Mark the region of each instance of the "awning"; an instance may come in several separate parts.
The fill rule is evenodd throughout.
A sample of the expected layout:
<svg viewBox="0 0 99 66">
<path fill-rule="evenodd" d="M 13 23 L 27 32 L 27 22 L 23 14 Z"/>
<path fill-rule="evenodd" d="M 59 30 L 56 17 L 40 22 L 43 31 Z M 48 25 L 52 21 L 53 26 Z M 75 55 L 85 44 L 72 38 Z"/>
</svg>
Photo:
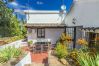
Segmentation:
<svg viewBox="0 0 99 66">
<path fill-rule="evenodd" d="M 42 24 L 38 23 L 40 24 L 34 23 L 32 24 L 26 24 L 25 26 L 28 28 L 63 28 L 67 25 L 63 24 L 51 23 L 44 23 Z"/>
</svg>

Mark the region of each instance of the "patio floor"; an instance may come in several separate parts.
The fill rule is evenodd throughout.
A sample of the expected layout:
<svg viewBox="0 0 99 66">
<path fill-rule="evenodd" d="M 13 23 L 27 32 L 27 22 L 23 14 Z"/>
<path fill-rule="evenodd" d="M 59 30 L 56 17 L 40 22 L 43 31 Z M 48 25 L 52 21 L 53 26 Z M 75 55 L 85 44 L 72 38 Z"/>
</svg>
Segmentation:
<svg viewBox="0 0 99 66">
<path fill-rule="evenodd" d="M 39 63 L 48 63 L 48 53 L 47 52 L 39 53 L 35 53 L 31 52 L 31 56 L 32 62 Z M 24 49 L 22 50 L 29 51 L 29 47 L 27 46 L 21 48 Z"/>
<path fill-rule="evenodd" d="M 36 54 L 32 53 L 31 54 L 32 62 L 41 63 L 47 63 L 48 61 L 48 53 L 46 52 L 44 53 L 34 53 Z"/>
<path fill-rule="evenodd" d="M 49 53 L 47 52 L 39 53 L 35 53 L 31 52 L 31 54 L 32 64 L 26 65 L 27 66 L 65 66 L 63 65 L 59 62 L 57 58 L 50 54 L 52 53 L 47 54 Z M 21 48 L 24 49 L 22 50 L 29 51 L 29 47 L 27 46 Z M 49 56 L 49 59 L 48 58 Z M 49 61 L 49 64 L 48 62 Z M 68 64 L 68 66 L 69 66 L 69 65 Z"/>
</svg>

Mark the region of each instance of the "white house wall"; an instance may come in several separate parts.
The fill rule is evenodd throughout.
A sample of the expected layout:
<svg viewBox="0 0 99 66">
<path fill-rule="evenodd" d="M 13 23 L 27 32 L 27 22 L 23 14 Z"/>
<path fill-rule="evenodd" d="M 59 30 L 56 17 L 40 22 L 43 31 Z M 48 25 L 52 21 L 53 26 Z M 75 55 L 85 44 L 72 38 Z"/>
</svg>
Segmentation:
<svg viewBox="0 0 99 66">
<path fill-rule="evenodd" d="M 60 37 L 63 32 L 64 32 L 64 27 L 63 29 L 59 28 L 58 30 L 58 28 L 54 29 L 56 28 L 50 29 L 45 28 L 47 29 L 44 31 L 46 31 L 45 34 L 45 38 L 50 39 L 51 39 L 51 44 L 56 44 L 56 42 Z"/>
<path fill-rule="evenodd" d="M 83 25 L 85 27 L 99 27 L 99 0 L 78 0 L 76 1 L 75 1 L 73 6 L 71 10 L 68 14 L 66 18 L 66 24 L 72 26 L 73 24 L 72 23 L 74 17 L 76 20 L 75 19 L 76 25 Z"/>
<path fill-rule="evenodd" d="M 32 33 L 29 33 L 29 31 L 27 31 L 28 33 L 27 32 L 28 38 L 29 40 L 33 40 L 37 38 L 37 34 L 36 31 L 37 33 L 36 29 L 32 29 Z M 29 27 L 28 29 L 30 29 Z"/>
<path fill-rule="evenodd" d="M 59 38 L 62 32 L 63 34 L 64 31 L 64 27 L 63 29 L 61 28 L 55 28 L 57 29 L 53 28 L 52 29 L 50 28 L 45 28 L 45 39 L 47 39 L 51 40 L 51 44 L 56 44 L 56 42 Z M 32 29 L 32 33 L 30 35 L 28 32 L 28 40 L 36 40 L 37 38 L 37 30 L 36 29 Z"/>
</svg>

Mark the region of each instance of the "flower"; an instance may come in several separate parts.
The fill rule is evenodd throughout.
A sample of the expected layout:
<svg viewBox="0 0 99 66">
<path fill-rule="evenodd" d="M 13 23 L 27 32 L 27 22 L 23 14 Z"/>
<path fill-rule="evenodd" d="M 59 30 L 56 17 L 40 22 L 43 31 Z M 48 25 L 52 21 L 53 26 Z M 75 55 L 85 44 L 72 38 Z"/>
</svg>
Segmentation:
<svg viewBox="0 0 99 66">
<path fill-rule="evenodd" d="M 87 45 L 88 43 L 85 39 L 81 38 L 77 40 L 77 43 L 81 45 Z"/>
<path fill-rule="evenodd" d="M 99 41 L 99 37 L 96 37 L 95 40 Z"/>
<path fill-rule="evenodd" d="M 66 33 L 62 33 L 61 38 L 62 41 L 67 41 L 69 44 L 72 40 L 71 36 L 67 35 Z"/>
</svg>

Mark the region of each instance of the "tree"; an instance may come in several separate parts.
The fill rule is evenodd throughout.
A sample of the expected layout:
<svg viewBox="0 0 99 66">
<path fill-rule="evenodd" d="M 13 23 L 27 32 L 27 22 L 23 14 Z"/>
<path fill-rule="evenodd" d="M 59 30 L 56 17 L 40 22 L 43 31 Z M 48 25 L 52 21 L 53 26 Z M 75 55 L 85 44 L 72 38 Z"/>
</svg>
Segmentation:
<svg viewBox="0 0 99 66">
<path fill-rule="evenodd" d="M 13 10 L 6 7 L 5 2 L 4 4 L 1 0 L 0 3 L 0 35 L 4 37 L 12 36 L 16 36 L 21 35 L 21 31 L 19 26 L 19 22 L 16 16 L 14 15 L 13 14 Z"/>
</svg>

